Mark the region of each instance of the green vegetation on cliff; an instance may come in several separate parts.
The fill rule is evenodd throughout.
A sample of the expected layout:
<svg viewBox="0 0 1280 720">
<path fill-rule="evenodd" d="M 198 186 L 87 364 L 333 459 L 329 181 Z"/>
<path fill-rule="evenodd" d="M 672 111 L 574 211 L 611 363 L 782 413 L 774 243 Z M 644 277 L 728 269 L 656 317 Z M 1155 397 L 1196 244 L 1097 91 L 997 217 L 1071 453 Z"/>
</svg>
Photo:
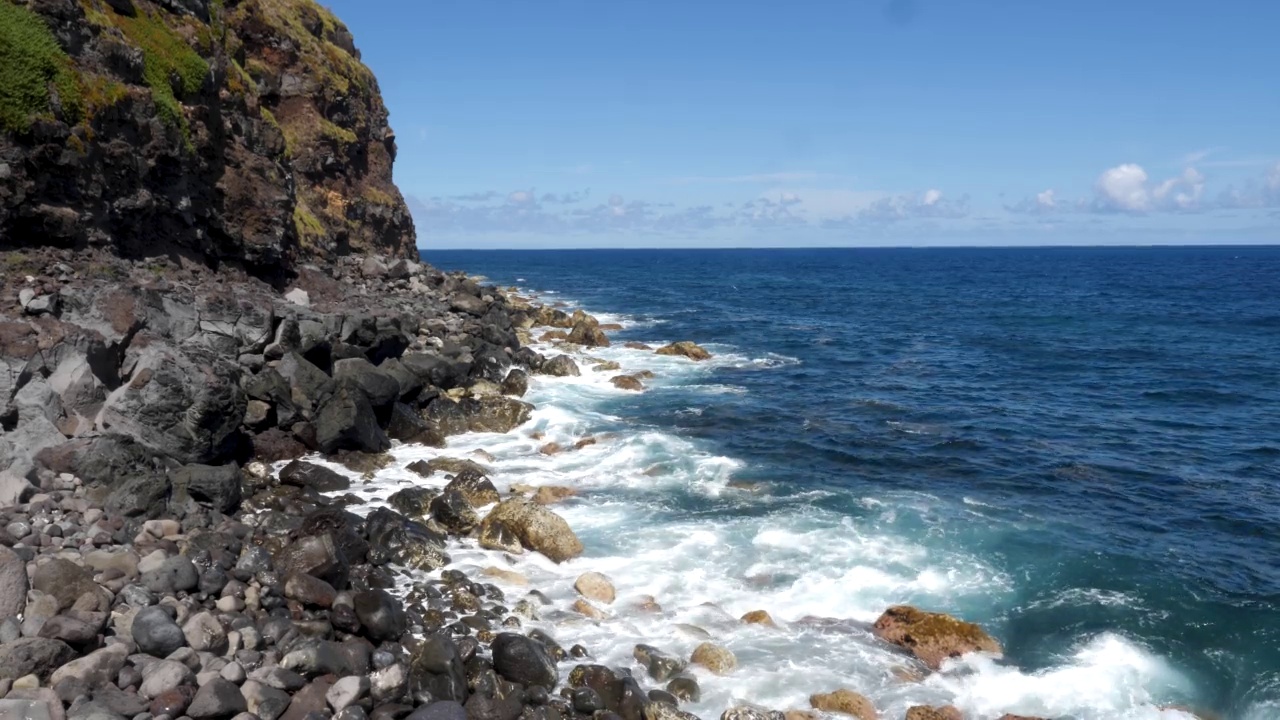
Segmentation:
<svg viewBox="0 0 1280 720">
<path fill-rule="evenodd" d="M 39 16 L 9 0 L 0 0 L 0 128 L 13 132 L 22 132 L 30 127 L 33 117 L 51 111 L 51 86 L 65 118 L 73 122 L 78 122 L 82 108 L 81 90 L 71 60 L 59 46 L 55 37 Z"/>
</svg>

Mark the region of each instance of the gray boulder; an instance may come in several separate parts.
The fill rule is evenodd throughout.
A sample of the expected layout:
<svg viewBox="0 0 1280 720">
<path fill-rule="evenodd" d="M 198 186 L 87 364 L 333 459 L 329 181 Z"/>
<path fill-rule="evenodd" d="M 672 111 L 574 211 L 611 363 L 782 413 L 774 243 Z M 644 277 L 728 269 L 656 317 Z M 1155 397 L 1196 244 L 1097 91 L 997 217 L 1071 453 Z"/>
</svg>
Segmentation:
<svg viewBox="0 0 1280 720">
<path fill-rule="evenodd" d="M 370 453 L 377 453 L 390 449 L 391 441 L 379 425 L 373 407 L 363 392 L 344 386 L 335 391 L 323 404 L 317 413 L 314 421 L 317 448 L 324 453 L 332 453 L 342 449 L 357 450 Z"/>
<path fill-rule="evenodd" d="M 144 607 L 135 615 L 132 626 L 132 637 L 141 652 L 157 657 L 164 658 L 187 644 L 184 634 L 167 609 L 160 606 Z"/>
</svg>

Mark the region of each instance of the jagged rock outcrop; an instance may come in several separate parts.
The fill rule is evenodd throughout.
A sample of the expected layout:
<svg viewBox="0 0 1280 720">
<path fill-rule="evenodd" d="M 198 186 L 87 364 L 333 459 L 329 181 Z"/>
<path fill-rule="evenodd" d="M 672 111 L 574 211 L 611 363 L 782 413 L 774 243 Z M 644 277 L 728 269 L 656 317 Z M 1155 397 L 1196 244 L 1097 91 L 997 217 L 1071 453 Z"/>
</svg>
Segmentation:
<svg viewBox="0 0 1280 720">
<path fill-rule="evenodd" d="M 212 266 L 231 265 L 279 282 L 303 262 L 366 252 L 407 259 L 415 253 L 415 232 L 406 205 L 391 179 L 396 142 L 376 83 L 343 23 L 312 0 L 43 0 L 26 3 L 3 0 L 0 13 L 0 247 L 100 247 L 127 258 L 164 255 Z M 385 272 L 389 264 L 379 261 L 371 270 Z"/>
</svg>

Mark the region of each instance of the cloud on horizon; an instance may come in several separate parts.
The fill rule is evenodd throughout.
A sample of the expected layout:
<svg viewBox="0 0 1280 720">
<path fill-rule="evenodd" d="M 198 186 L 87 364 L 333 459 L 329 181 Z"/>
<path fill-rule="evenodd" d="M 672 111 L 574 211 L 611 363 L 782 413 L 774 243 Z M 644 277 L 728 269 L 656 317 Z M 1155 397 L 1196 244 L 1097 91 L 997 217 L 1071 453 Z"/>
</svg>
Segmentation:
<svg viewBox="0 0 1280 720">
<path fill-rule="evenodd" d="M 1240 186 L 1231 185 L 1216 196 L 1210 197 L 1206 191 L 1207 180 L 1204 174 L 1194 166 L 1188 166 L 1180 173 L 1155 183 L 1142 165 L 1127 163 L 1104 170 L 1095 181 L 1092 197 L 1063 201 L 1053 188 L 1004 206 L 1005 210 L 1013 214 L 1044 215 L 1063 213 L 1123 214 L 1139 216 L 1166 213 L 1196 213 L 1224 210 L 1280 208 L 1280 162 L 1275 162 L 1261 178 L 1250 179 Z M 1212 151 L 1208 150 L 1189 154 L 1188 159 L 1208 157 Z"/>
</svg>

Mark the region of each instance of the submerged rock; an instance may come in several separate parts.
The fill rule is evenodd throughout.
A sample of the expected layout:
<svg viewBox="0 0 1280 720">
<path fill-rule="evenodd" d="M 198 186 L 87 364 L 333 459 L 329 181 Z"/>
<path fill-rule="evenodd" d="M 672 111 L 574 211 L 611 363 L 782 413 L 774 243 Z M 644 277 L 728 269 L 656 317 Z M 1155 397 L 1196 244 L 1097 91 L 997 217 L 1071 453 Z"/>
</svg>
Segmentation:
<svg viewBox="0 0 1280 720">
<path fill-rule="evenodd" d="M 690 663 L 705 667 L 716 675 L 727 675 L 733 672 L 737 666 L 736 656 L 726 648 L 709 642 L 703 642 L 691 653 Z"/>
<path fill-rule="evenodd" d="M 586 572 L 577 578 L 574 587 L 579 594 L 588 599 L 608 604 L 614 602 L 616 595 L 615 589 L 607 577 L 597 572 Z"/>
<path fill-rule="evenodd" d="M 816 709 L 826 712 L 839 713 L 852 716 L 861 720 L 879 720 L 879 715 L 873 703 L 866 697 L 858 693 L 843 688 L 830 693 L 810 695 L 810 703 Z"/>
<path fill-rule="evenodd" d="M 670 344 L 656 350 L 656 354 L 668 356 L 682 356 L 695 361 L 702 361 L 710 359 L 712 355 L 702 347 L 690 341 L 678 341 Z"/>
<path fill-rule="evenodd" d="M 885 611 L 874 625 L 874 633 L 883 640 L 908 650 L 932 670 L 939 670 L 943 661 L 972 652 L 985 652 L 999 656 L 1002 652 L 1001 645 L 977 625 L 959 620 L 946 614 L 926 612 L 910 606 L 894 606 Z"/>
<path fill-rule="evenodd" d="M 952 706 L 937 707 L 921 706 L 916 706 L 908 709 L 905 720 L 964 720 L 963 714 L 956 708 Z"/>
</svg>

